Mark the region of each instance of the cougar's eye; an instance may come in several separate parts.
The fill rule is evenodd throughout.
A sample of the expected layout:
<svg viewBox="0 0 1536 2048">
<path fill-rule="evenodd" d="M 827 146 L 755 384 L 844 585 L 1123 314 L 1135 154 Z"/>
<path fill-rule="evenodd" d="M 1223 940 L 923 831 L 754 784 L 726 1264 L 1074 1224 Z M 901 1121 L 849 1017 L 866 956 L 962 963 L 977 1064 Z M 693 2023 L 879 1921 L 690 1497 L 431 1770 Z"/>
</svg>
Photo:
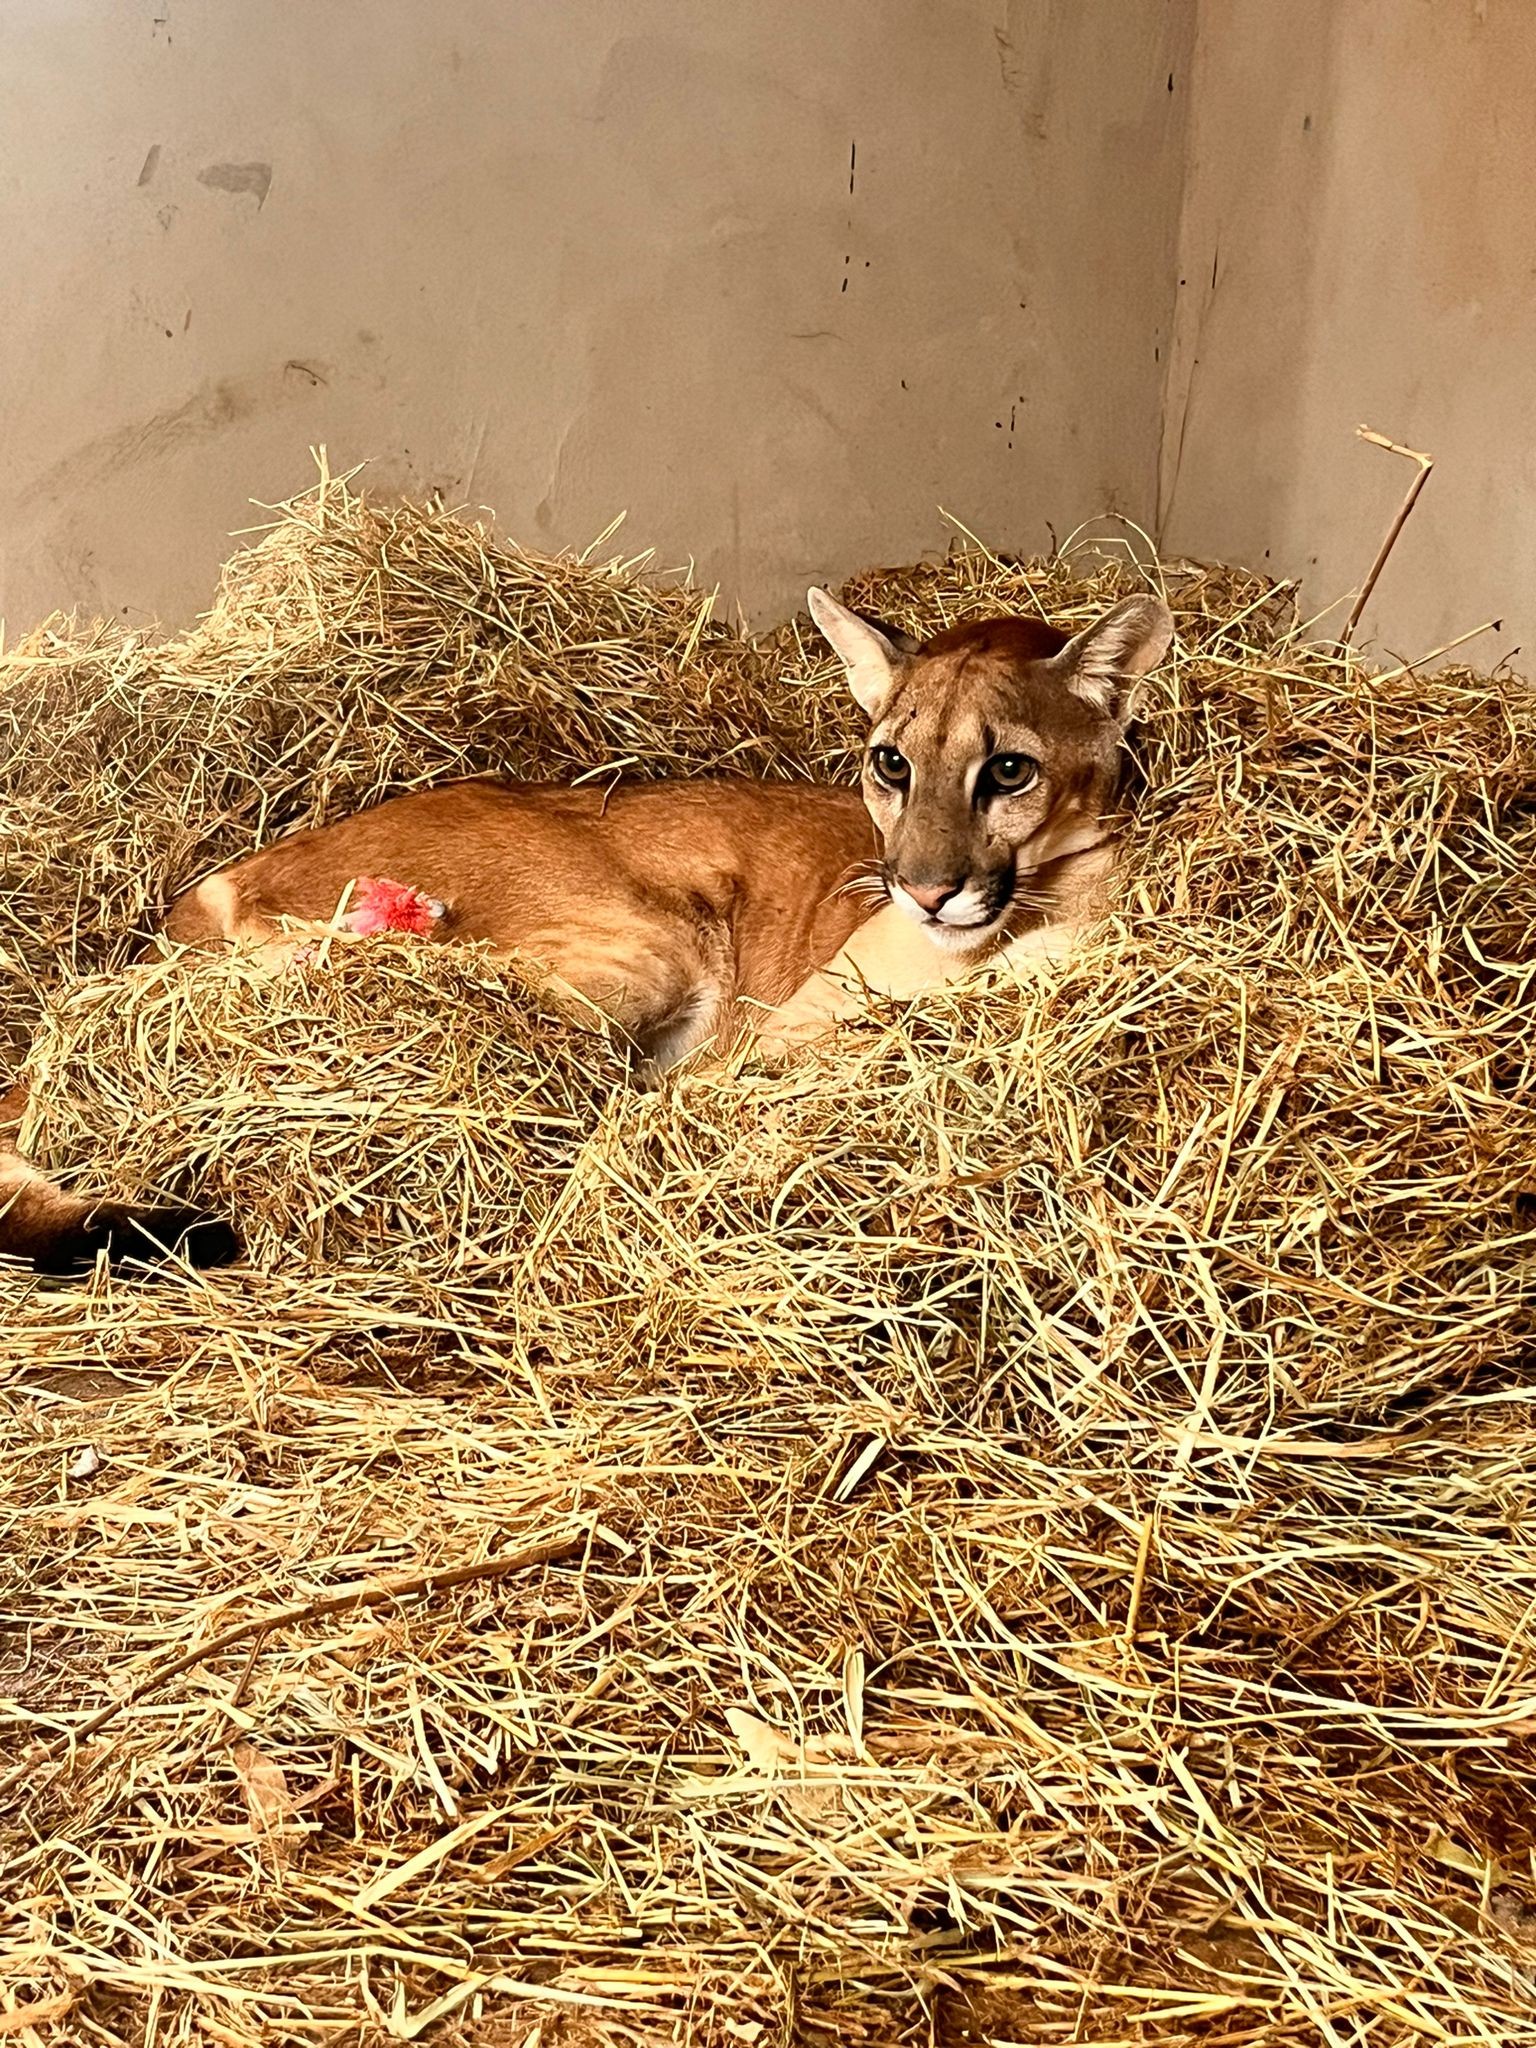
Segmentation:
<svg viewBox="0 0 1536 2048">
<path fill-rule="evenodd" d="M 998 754 L 988 761 L 983 772 L 983 786 L 1000 793 L 1016 794 L 1030 787 L 1038 777 L 1039 765 L 1033 758 L 1023 754 Z"/>
<path fill-rule="evenodd" d="M 896 747 L 880 746 L 870 750 L 870 762 L 876 776 L 881 782 L 895 789 L 905 788 L 910 781 L 911 769 L 907 759 Z"/>
</svg>

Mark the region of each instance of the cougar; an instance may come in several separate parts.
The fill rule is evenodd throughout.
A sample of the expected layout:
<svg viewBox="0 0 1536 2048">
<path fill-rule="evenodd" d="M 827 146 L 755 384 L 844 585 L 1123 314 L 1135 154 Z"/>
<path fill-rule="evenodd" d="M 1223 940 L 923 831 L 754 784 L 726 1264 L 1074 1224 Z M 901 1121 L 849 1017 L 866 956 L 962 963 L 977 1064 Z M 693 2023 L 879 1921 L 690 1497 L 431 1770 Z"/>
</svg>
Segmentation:
<svg viewBox="0 0 1536 2048">
<path fill-rule="evenodd" d="M 1166 606 L 1151 597 L 1130 597 L 1076 636 L 1034 618 L 1002 617 L 950 627 L 922 644 L 811 589 L 808 603 L 869 723 L 860 790 L 717 780 L 564 787 L 478 778 L 402 796 L 328 826 L 295 833 L 205 879 L 173 903 L 162 929 L 172 943 L 256 945 L 280 963 L 315 928 L 337 930 L 359 878 L 380 877 L 432 939 L 482 941 L 537 962 L 611 1018 L 643 1060 L 668 1068 L 711 1043 L 781 1054 L 857 1009 L 870 993 L 909 997 L 999 956 L 1061 951 L 1099 908 L 1111 865 L 1124 736 L 1138 682 L 1165 654 L 1173 628 Z M 193 1266 L 227 1263 L 240 1249 L 229 1225 L 190 1209 L 93 1202 L 56 1186 L 17 1150 L 27 1093 L 21 1083 L 0 1101 L 0 1252 L 30 1258 L 39 1271 L 71 1271 L 102 1253 L 145 1259 L 175 1249 Z"/>
</svg>

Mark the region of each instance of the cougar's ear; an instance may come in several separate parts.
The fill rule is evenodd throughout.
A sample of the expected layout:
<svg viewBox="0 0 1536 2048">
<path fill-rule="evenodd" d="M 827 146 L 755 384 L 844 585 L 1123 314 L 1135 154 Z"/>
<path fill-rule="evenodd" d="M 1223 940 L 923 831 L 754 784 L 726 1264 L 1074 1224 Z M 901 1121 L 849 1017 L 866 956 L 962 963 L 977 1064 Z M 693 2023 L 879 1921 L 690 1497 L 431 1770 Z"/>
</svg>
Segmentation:
<svg viewBox="0 0 1536 2048">
<path fill-rule="evenodd" d="M 1125 724 L 1132 712 L 1137 683 L 1165 656 L 1173 638 L 1173 621 L 1169 608 L 1153 596 L 1136 596 L 1123 600 L 1101 619 L 1071 639 L 1050 662 L 1069 690 L 1101 715 Z"/>
<path fill-rule="evenodd" d="M 918 646 L 910 637 L 877 625 L 841 605 L 824 590 L 813 586 L 808 593 L 808 605 L 815 623 L 844 664 L 850 691 L 869 719 L 877 718 L 900 668 Z"/>
</svg>

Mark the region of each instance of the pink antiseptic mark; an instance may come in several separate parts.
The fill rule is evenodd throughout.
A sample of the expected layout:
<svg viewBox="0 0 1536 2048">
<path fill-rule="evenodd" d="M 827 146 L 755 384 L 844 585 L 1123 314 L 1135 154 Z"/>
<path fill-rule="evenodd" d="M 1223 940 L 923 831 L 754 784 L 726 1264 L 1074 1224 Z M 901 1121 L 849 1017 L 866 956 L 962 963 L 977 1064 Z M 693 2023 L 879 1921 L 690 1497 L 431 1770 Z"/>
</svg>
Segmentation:
<svg viewBox="0 0 1536 2048">
<path fill-rule="evenodd" d="M 424 935 L 429 933 L 445 914 L 445 906 L 408 885 L 377 877 L 357 877 L 343 923 L 346 929 L 361 936 L 393 931 Z"/>
</svg>

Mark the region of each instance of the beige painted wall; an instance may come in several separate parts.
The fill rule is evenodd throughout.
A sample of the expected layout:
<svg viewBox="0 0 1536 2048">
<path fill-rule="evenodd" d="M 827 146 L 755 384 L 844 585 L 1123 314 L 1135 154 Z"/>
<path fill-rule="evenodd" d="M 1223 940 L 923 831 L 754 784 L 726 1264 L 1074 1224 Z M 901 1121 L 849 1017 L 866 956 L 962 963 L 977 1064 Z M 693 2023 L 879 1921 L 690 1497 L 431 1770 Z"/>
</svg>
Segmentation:
<svg viewBox="0 0 1536 2048">
<path fill-rule="evenodd" d="M 0 0 L 0 240 L 7 284 L 0 333 L 0 605 L 14 629 L 60 604 L 185 620 L 206 601 L 228 531 L 306 480 L 311 442 L 339 466 L 369 457 L 374 484 L 490 505 L 506 531 L 545 545 L 584 541 L 627 507 L 627 539 L 719 580 L 758 617 L 782 612 L 808 581 L 940 544 L 939 504 L 1002 545 L 1028 549 L 1107 508 L 1130 514 L 1174 550 L 1255 562 L 1304 578 L 1304 602 L 1318 611 L 1358 582 L 1409 472 L 1352 437 L 1361 420 L 1437 455 L 1439 466 L 1382 582 L 1365 630 L 1413 657 L 1494 616 L 1506 624 L 1471 650 L 1487 664 L 1536 630 L 1536 0 L 783 0 L 775 7 L 653 0 Z"/>
<path fill-rule="evenodd" d="M 1168 350 L 1193 0 L 779 0 L 323 0 L 0 0 L 0 237 L 7 286 L 0 330 L 0 601 L 14 631 L 57 604 L 184 621 L 207 601 L 227 532 L 310 476 L 308 445 L 327 442 L 333 467 L 370 457 L 375 484 L 490 505 L 506 531 L 542 544 L 581 542 L 627 507 L 627 537 L 722 581 L 758 614 L 780 612 L 818 579 L 941 543 L 940 503 L 1000 544 L 1026 548 L 1108 506 L 1148 519 L 1155 505 L 1159 395 Z"/>
<path fill-rule="evenodd" d="M 1304 579 L 1304 601 L 1316 610 L 1359 583 L 1413 468 L 1354 439 L 1360 422 L 1437 456 L 1437 467 L 1387 567 L 1364 632 L 1409 659 L 1495 617 L 1505 626 L 1470 643 L 1465 656 L 1486 668 L 1520 644 L 1525 667 L 1536 659 L 1536 3 L 1520 0 L 1200 0 L 1179 273 L 1179 315 L 1168 389 L 1160 491 L 1163 541 L 1171 547 L 1255 562 Z"/>
</svg>

